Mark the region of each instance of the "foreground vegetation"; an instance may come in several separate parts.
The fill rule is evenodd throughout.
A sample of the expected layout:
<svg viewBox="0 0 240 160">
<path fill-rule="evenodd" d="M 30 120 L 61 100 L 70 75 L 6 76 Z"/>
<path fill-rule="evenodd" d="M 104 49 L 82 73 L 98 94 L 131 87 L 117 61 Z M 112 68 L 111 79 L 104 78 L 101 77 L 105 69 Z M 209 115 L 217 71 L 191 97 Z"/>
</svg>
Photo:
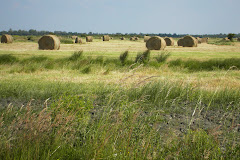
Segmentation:
<svg viewBox="0 0 240 160">
<path fill-rule="evenodd" d="M 43 82 L 39 83 L 19 82 L 3 82 L 1 85 L 1 99 L 10 98 L 13 104 L 9 104 L 7 108 L 1 109 L 1 149 L 0 154 L 2 158 L 11 159 L 73 159 L 80 158 L 85 159 L 102 158 L 106 159 L 111 158 L 123 159 L 127 158 L 148 159 L 169 159 L 173 158 L 188 159 L 202 159 L 206 158 L 213 159 L 227 158 L 231 159 L 239 157 L 239 139 L 240 137 L 239 114 L 240 95 L 239 91 L 217 91 L 213 93 L 201 91 L 190 86 L 182 86 L 179 84 L 170 84 L 166 82 L 157 82 L 145 85 L 141 87 L 135 88 L 124 89 L 119 86 L 106 86 L 103 84 L 82 85 L 71 83 L 53 83 Z M 17 105 L 16 100 L 25 102 L 24 106 Z M 36 100 L 29 100 L 34 97 Z"/>
<path fill-rule="evenodd" d="M 95 52 L 69 51 L 58 53 L 50 51 L 46 52 L 30 51 L 0 51 L 0 58 L 0 148 L 0 159 L 237 159 L 240 155 L 240 118 L 239 112 L 240 100 L 239 79 L 239 59 L 238 51 L 227 52 L 232 48 L 222 53 L 212 51 L 202 52 L 197 51 L 187 52 L 171 48 L 167 51 L 158 52 L 140 51 L 126 51 L 101 55 Z M 188 82 L 191 77 L 202 80 Z M 198 56 L 191 56 L 197 52 Z M 187 59 L 185 55 L 192 57 Z M 134 79 L 138 76 L 139 80 Z"/>
</svg>

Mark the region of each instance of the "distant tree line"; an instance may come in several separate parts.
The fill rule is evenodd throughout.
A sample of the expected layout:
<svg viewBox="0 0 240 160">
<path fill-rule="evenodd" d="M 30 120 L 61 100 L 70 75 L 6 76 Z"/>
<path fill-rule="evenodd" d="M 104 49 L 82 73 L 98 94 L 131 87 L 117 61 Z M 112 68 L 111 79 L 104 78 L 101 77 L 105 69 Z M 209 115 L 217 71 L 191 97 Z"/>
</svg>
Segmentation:
<svg viewBox="0 0 240 160">
<path fill-rule="evenodd" d="M 29 31 L 23 30 L 14 30 L 10 29 L 7 31 L 2 31 L 1 30 L 0 35 L 6 34 L 24 36 L 40 36 L 48 34 L 53 34 L 61 36 L 74 36 L 72 35 L 84 37 L 88 35 L 95 36 L 101 36 L 107 34 L 113 37 L 122 37 L 120 36 L 128 37 L 135 36 L 139 37 L 143 37 L 144 35 L 155 36 L 166 37 L 170 37 L 179 38 L 184 36 L 187 34 L 180 34 L 172 33 L 174 34 L 168 33 L 161 33 L 157 34 L 153 33 L 110 33 L 112 34 L 106 33 L 95 33 L 91 32 L 87 33 L 69 32 L 61 31 L 56 31 L 52 32 L 48 31 L 38 31 L 33 29 L 27 30 Z M 228 36 L 228 34 L 224 34 L 220 33 L 221 34 L 206 34 L 200 35 L 196 34 L 191 36 L 197 37 L 201 37 L 220 38 L 224 38 Z M 240 37 L 240 33 L 236 34 L 235 33 L 235 37 Z"/>
</svg>

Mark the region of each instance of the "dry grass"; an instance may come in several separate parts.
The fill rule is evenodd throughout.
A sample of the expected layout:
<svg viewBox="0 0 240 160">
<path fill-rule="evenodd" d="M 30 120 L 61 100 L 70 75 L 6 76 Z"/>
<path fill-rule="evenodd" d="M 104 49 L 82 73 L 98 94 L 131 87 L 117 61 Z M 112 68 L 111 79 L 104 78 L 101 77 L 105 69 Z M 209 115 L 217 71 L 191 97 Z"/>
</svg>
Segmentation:
<svg viewBox="0 0 240 160">
<path fill-rule="evenodd" d="M 113 40 L 108 43 L 105 43 L 100 40 L 96 39 L 94 42 L 90 43 L 83 43 L 81 46 L 73 44 L 61 44 L 61 47 L 59 51 L 73 51 L 82 49 L 83 50 L 87 52 L 88 51 L 92 51 L 97 52 L 95 51 L 103 52 L 101 51 L 112 52 L 122 52 L 126 50 L 132 51 L 135 52 L 147 50 L 144 42 L 140 41 L 129 41 Z M 216 52 L 240 52 L 240 44 L 235 42 L 234 46 L 226 46 L 228 45 L 221 46 L 206 44 L 207 43 L 203 44 L 199 44 L 197 48 L 186 48 L 178 47 L 176 43 L 174 46 L 168 46 L 166 49 L 172 52 L 173 51 L 186 52 L 190 52 L 194 51 L 199 52 L 211 51 Z M 17 43 L 7 44 L 0 44 L 0 51 L 37 51 L 38 49 L 38 45 L 37 43 L 29 42 L 15 42 Z"/>
<path fill-rule="evenodd" d="M 34 55 L 46 55 L 53 58 L 60 57 L 66 57 L 71 55 L 73 51 L 83 50 L 86 55 L 96 56 L 117 57 L 123 52 L 127 50 L 130 52 L 128 57 L 132 58 L 136 56 L 138 52 L 142 52 L 146 50 L 145 42 L 141 41 L 134 41 L 124 40 L 126 41 L 118 40 L 113 40 L 106 43 L 99 39 L 95 39 L 93 43 L 84 43 L 80 45 L 76 44 L 61 44 L 60 50 L 52 51 L 38 50 L 38 44 L 31 42 L 17 42 L 10 44 L 4 44 L 0 43 L 0 54 L 11 54 L 16 55 L 20 57 L 26 57 Z M 173 46 L 168 46 L 164 49 L 172 53 L 170 59 L 175 59 L 179 58 L 186 59 L 190 58 L 192 59 L 205 60 L 211 58 L 240 58 L 240 43 L 236 42 L 235 41 L 234 45 L 222 45 L 222 46 L 203 43 L 204 44 L 198 44 L 198 47 L 180 47 L 176 44 Z M 160 51 L 152 51 L 150 55 L 158 55 Z"/>
<path fill-rule="evenodd" d="M 115 70 L 111 71 L 106 75 L 104 74 L 107 69 L 103 67 L 97 70 L 93 70 L 90 74 L 84 74 L 76 73 L 76 71 L 62 70 L 38 71 L 32 74 L 20 73 L 9 74 L 9 66 L 1 66 L 1 73 L 0 80 L 16 80 L 20 79 L 24 80 L 41 79 L 49 81 L 62 81 L 80 83 L 102 82 L 107 83 L 121 83 L 124 85 L 137 84 L 149 77 L 153 77 L 146 80 L 149 81 L 163 79 L 171 81 L 179 81 L 183 83 L 190 83 L 205 89 L 215 89 L 219 87 L 222 88 L 228 87 L 229 88 L 240 88 L 240 78 L 238 70 L 232 71 L 226 71 L 198 72 L 190 73 L 186 72 L 182 69 L 176 70 L 172 70 L 165 65 L 160 68 L 135 67 L 131 70 L 121 71 Z M 55 58 L 70 56 L 73 50 L 74 51 L 82 49 L 85 55 L 113 57 L 118 58 L 121 53 L 127 50 L 129 51 L 129 58 L 134 58 L 138 52 L 146 51 L 145 43 L 142 41 L 129 41 L 113 40 L 105 44 L 102 40 L 96 40 L 91 43 L 83 43 L 82 45 L 70 44 L 62 44 L 60 50 L 56 51 L 38 51 L 38 44 L 30 42 L 24 43 L 0 44 L 0 54 L 12 54 L 21 58 L 36 55 L 43 55 Z M 171 52 L 170 60 L 180 58 L 185 59 L 192 58 L 190 59 L 206 60 L 210 58 L 240 58 L 240 43 L 236 42 L 234 46 L 220 46 L 208 44 L 199 44 L 198 47 L 187 48 L 175 46 L 170 46 L 166 47 L 167 51 Z M 151 51 L 151 56 L 157 55 L 160 51 Z"/>
</svg>

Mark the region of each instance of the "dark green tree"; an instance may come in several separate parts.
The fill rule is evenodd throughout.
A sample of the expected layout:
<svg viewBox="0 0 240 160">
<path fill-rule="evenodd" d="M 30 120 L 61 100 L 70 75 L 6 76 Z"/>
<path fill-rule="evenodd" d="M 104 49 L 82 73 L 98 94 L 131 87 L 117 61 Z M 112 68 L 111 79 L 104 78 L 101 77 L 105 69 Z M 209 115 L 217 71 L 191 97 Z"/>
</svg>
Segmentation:
<svg viewBox="0 0 240 160">
<path fill-rule="evenodd" d="M 233 41 L 233 39 L 235 35 L 236 34 L 230 33 L 229 32 L 228 36 L 227 36 L 230 41 Z"/>
</svg>

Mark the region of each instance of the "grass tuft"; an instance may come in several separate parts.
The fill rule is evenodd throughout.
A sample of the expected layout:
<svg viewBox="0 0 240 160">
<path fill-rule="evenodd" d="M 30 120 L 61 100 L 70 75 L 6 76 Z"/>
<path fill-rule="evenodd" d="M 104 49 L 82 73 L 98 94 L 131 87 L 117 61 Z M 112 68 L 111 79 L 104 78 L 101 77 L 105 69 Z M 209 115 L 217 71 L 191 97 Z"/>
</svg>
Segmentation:
<svg viewBox="0 0 240 160">
<path fill-rule="evenodd" d="M 157 55 L 156 59 L 158 63 L 166 62 L 166 61 L 169 57 L 171 55 L 169 51 L 162 51 L 161 53 Z"/>
<path fill-rule="evenodd" d="M 231 58 L 229 59 L 223 59 L 225 60 L 217 59 L 212 59 L 205 61 L 192 60 L 188 60 L 184 61 L 180 59 L 174 60 L 169 62 L 169 67 L 174 67 L 178 66 L 181 67 L 186 68 L 191 71 L 210 71 L 218 69 L 227 70 L 231 69 L 235 69 L 239 70 L 240 68 L 240 59 L 238 58 Z"/>
<path fill-rule="evenodd" d="M 129 53 L 130 52 L 126 51 L 120 55 L 119 59 L 122 65 L 124 66 L 126 63 Z"/>
<path fill-rule="evenodd" d="M 6 54 L 2 54 L 4 55 L 0 55 L 0 64 L 11 64 L 18 61 L 17 57 L 16 57 L 12 55 Z"/>
<path fill-rule="evenodd" d="M 91 71 L 91 66 L 89 65 L 90 66 L 86 66 L 86 67 L 82 69 L 81 73 L 85 74 L 89 74 Z"/>
<path fill-rule="evenodd" d="M 81 51 L 75 51 L 69 58 L 70 61 L 75 61 L 83 58 L 83 50 L 79 50 Z"/>
<path fill-rule="evenodd" d="M 147 50 L 142 53 L 138 53 L 135 59 L 135 63 L 142 63 L 147 64 L 149 62 L 150 58 L 150 50 Z"/>
</svg>

